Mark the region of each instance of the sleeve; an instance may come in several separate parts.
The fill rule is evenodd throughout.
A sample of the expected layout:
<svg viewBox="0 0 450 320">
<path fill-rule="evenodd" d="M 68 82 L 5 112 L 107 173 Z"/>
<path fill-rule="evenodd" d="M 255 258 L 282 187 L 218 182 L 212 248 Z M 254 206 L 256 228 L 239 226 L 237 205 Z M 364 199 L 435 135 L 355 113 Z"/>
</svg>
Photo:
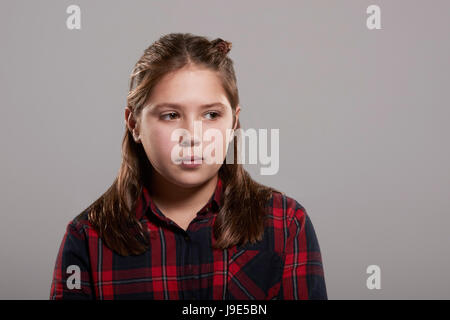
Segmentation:
<svg viewBox="0 0 450 320">
<path fill-rule="evenodd" d="M 67 227 L 65 234 L 59 248 L 54 268 L 53 277 L 50 293 L 50 300 L 61 300 L 66 299 L 79 300 L 94 299 L 94 292 L 92 286 L 90 271 L 89 258 L 87 247 L 87 242 L 83 228 L 78 228 L 71 222 Z"/>
<path fill-rule="evenodd" d="M 293 217 L 288 224 L 287 231 L 287 237 L 284 258 L 284 264 L 279 297 L 279 299 L 286 300 L 304 300 L 308 299 L 315 300 L 328 300 L 323 267 L 320 249 L 317 237 L 312 223 L 304 208 L 297 202 Z"/>
</svg>

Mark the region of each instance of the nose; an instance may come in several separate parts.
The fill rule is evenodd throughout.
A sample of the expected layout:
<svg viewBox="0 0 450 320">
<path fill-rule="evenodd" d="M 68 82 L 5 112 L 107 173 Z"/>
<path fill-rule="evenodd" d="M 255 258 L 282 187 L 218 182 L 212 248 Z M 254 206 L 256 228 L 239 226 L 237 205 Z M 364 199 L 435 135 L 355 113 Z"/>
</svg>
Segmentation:
<svg viewBox="0 0 450 320">
<path fill-rule="evenodd" d="M 179 142 L 182 147 L 192 147 L 199 146 L 201 143 L 202 139 L 202 132 L 201 121 L 197 121 L 193 120 L 194 121 L 189 121 L 188 124 L 185 129 L 189 132 L 189 135 L 185 134 L 181 136 L 180 135 L 180 140 Z"/>
</svg>

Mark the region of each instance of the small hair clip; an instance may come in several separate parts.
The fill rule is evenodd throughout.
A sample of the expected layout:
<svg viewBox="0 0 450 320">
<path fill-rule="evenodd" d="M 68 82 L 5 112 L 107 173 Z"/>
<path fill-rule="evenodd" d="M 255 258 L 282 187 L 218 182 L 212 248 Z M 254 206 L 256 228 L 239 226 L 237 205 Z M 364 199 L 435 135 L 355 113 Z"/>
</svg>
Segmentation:
<svg viewBox="0 0 450 320">
<path fill-rule="evenodd" d="M 215 46 L 218 50 L 224 54 L 226 54 L 231 50 L 232 44 L 232 43 L 219 38 L 216 41 Z"/>
</svg>

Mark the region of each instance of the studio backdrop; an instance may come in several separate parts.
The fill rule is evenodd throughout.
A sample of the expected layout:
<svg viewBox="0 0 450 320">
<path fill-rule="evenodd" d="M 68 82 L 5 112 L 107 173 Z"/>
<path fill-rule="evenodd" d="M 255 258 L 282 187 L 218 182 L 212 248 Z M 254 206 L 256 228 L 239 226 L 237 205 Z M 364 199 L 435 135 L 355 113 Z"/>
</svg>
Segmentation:
<svg viewBox="0 0 450 320">
<path fill-rule="evenodd" d="M 55 261 L 67 223 L 95 200 L 111 185 L 121 163 L 121 144 L 124 131 L 124 112 L 132 68 L 145 49 L 162 35 L 174 32 L 190 33 L 232 42 L 231 58 L 235 67 L 241 105 L 240 122 L 243 129 L 278 130 L 278 140 L 269 140 L 270 165 L 258 156 L 256 163 L 246 163 L 245 167 L 256 181 L 279 189 L 300 202 L 306 209 L 319 239 L 329 299 L 450 299 L 450 166 L 449 138 L 450 134 L 450 42 L 449 38 L 450 2 L 444 0 L 428 1 L 347 0 L 343 1 L 122 1 L 1 0 L 0 5 L 1 174 L 0 229 L 0 299 L 48 299 Z"/>
</svg>

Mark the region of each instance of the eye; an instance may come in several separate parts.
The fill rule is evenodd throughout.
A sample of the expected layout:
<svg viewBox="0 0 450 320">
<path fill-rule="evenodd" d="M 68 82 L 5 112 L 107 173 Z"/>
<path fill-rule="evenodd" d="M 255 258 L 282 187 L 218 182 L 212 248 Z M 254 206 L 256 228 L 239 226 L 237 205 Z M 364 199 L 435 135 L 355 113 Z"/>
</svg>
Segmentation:
<svg viewBox="0 0 450 320">
<path fill-rule="evenodd" d="M 172 120 L 175 118 L 173 117 L 177 115 L 177 113 L 175 112 L 171 112 L 166 114 L 165 114 L 161 116 L 161 119 L 166 120 Z M 169 117 L 169 119 L 166 118 Z"/>
<path fill-rule="evenodd" d="M 208 116 L 208 114 L 212 115 L 212 118 L 210 119 L 214 119 L 220 116 L 220 113 L 213 111 L 206 113 Z"/>
</svg>

